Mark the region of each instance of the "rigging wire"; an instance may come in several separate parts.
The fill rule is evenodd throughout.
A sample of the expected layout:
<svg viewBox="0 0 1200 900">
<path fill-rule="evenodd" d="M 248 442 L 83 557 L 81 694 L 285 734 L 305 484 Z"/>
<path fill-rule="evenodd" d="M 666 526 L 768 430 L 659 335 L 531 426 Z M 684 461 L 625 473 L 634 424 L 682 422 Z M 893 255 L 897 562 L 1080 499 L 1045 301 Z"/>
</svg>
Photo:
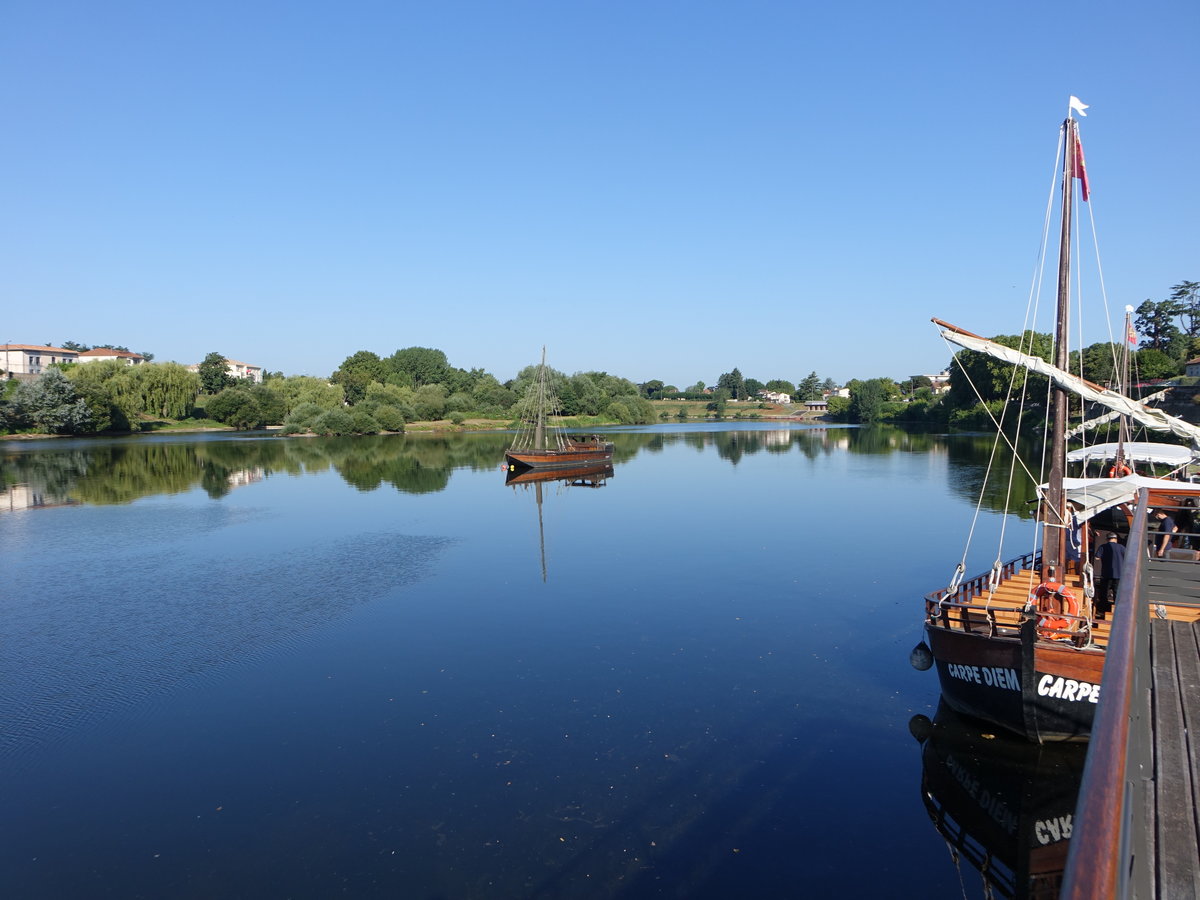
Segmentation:
<svg viewBox="0 0 1200 900">
<path fill-rule="evenodd" d="M 1009 448 L 1013 462 L 1010 467 L 1004 507 L 1010 510 L 1016 468 L 1018 464 L 1030 479 L 1040 484 L 1041 478 L 1035 478 L 1017 451 L 1016 447 L 984 399 L 980 390 L 963 364 L 962 352 L 953 348 L 943 335 L 943 340 L 952 355 L 952 360 L 966 380 L 977 400 L 996 429 L 996 434 L 960 559 L 945 596 L 952 594 L 961 579 L 984 501 L 996 455 L 1002 441 Z M 1024 349 L 1028 340 L 1031 348 L 1033 336 L 1032 323 L 1036 322 L 1045 270 L 1049 234 L 1060 162 L 1066 135 L 1060 126 L 1058 143 L 1051 168 L 1050 182 L 1043 218 L 1043 226 L 1028 294 L 1024 320 L 1017 349 Z M 1002 517 L 1000 533 L 997 546 L 997 561 L 1001 560 L 1007 527 L 1007 517 Z M 1004 396 L 1011 398 L 1017 374 L 1015 365 L 1010 371 L 1009 384 Z M 1023 401 L 1018 407 L 1017 432 L 1019 435 L 1024 405 Z M 1037 530 L 1035 529 L 1033 552 L 1037 549 Z M 1022 390 L 1027 389 L 1028 377 L 1022 380 Z"/>
</svg>

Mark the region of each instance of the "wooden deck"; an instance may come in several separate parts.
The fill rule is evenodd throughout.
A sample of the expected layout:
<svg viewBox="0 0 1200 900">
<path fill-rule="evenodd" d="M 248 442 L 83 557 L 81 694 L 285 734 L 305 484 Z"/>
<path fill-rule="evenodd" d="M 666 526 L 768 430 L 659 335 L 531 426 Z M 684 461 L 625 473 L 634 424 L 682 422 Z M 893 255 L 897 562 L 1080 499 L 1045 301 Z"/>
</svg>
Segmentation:
<svg viewBox="0 0 1200 900">
<path fill-rule="evenodd" d="M 1031 593 L 1041 580 L 1037 571 L 1023 568 L 1001 583 L 993 593 L 980 595 L 971 600 L 973 609 L 969 614 L 970 630 L 982 633 L 987 630 L 986 617 L 980 610 L 990 610 L 994 615 L 999 630 L 1009 629 L 1015 634 L 1022 618 L 1021 613 Z M 1092 641 L 1099 648 L 1106 648 L 1111 625 L 1111 618 L 1102 621 L 1092 620 Z M 1081 577 L 1069 575 L 1064 583 L 1082 603 L 1084 595 Z"/>
<path fill-rule="evenodd" d="M 1200 620 L 1200 564 L 1161 560 L 1147 560 L 1148 581 L 1144 597 L 1153 606 L 1161 605 L 1168 621 L 1195 623 Z M 974 606 L 992 609 L 999 625 L 1015 627 L 1019 624 L 1021 611 L 1032 591 L 1041 582 L 1038 573 L 1030 569 L 1022 569 L 999 585 L 992 595 L 984 594 L 973 599 Z M 1113 619 L 1111 614 L 1104 620 L 1092 620 L 1093 641 L 1101 648 L 1107 645 Z M 1081 576 L 1068 575 L 1064 583 L 1082 603 L 1085 597 Z M 979 617 L 977 613 L 973 620 L 975 629 L 980 629 Z"/>
<path fill-rule="evenodd" d="M 1111 898 L 1190 900 L 1200 897 L 1200 562 L 1193 559 L 1132 559 L 1127 555 L 1127 582 L 1123 580 L 1105 665 L 1101 699 L 1082 781 L 1061 900 L 1093 900 Z M 1140 545 L 1148 498 L 1142 495 L 1129 544 Z"/>
<path fill-rule="evenodd" d="M 1196 820 L 1200 806 L 1200 624 L 1155 619 L 1150 622 L 1151 708 L 1151 744 L 1153 755 L 1153 796 L 1147 798 L 1152 826 L 1149 837 L 1155 861 L 1157 898 L 1200 898 L 1200 823 Z"/>
</svg>

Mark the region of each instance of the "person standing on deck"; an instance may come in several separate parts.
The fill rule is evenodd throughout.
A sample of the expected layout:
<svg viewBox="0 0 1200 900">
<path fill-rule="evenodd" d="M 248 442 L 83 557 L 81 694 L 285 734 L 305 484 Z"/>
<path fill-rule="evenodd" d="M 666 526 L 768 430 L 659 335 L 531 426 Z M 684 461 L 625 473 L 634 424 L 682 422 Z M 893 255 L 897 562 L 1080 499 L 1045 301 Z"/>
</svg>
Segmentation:
<svg viewBox="0 0 1200 900">
<path fill-rule="evenodd" d="M 1182 507 L 1176 513 L 1174 517 L 1178 527 L 1178 546 L 1185 549 L 1194 549 L 1195 541 L 1194 533 L 1196 528 L 1195 513 L 1195 499 L 1187 499 L 1182 502 Z"/>
<path fill-rule="evenodd" d="M 1179 529 L 1173 518 L 1160 508 L 1153 511 L 1153 516 L 1158 522 L 1159 528 L 1155 556 L 1163 558 L 1172 545 L 1173 536 Z"/>
<path fill-rule="evenodd" d="M 1115 533 L 1110 532 L 1106 542 L 1097 549 L 1095 559 L 1099 567 L 1099 577 L 1095 602 L 1096 620 L 1103 620 L 1115 604 L 1124 562 L 1125 547 L 1119 542 Z"/>
<path fill-rule="evenodd" d="M 1072 514 L 1072 523 L 1067 532 L 1066 555 L 1066 563 L 1065 570 L 1067 574 L 1079 575 L 1082 550 L 1081 524 L 1075 520 L 1074 514 Z"/>
</svg>

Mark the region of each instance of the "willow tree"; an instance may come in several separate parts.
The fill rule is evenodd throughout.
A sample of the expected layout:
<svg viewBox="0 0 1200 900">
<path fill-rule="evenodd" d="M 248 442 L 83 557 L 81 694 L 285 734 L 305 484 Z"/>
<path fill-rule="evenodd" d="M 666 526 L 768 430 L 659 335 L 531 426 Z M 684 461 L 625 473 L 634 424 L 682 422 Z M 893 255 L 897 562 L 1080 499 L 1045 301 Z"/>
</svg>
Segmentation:
<svg viewBox="0 0 1200 900">
<path fill-rule="evenodd" d="M 178 363 L 170 362 L 159 364 L 148 364 L 127 368 L 136 381 L 143 412 L 167 418 L 178 419 L 187 417 L 191 413 L 200 390 L 200 377 Z"/>
</svg>

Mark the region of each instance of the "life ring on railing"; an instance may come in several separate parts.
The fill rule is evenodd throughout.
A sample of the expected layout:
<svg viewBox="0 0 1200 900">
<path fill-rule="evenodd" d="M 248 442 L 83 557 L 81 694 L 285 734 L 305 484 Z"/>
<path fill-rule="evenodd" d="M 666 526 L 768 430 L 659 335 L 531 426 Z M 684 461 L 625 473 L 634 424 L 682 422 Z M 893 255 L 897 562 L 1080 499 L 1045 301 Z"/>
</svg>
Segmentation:
<svg viewBox="0 0 1200 900">
<path fill-rule="evenodd" d="M 1133 474 L 1133 470 L 1127 465 L 1122 464 L 1118 465 L 1113 465 L 1108 472 L 1107 477 L 1114 478 L 1118 478 L 1127 476 Z"/>
<path fill-rule="evenodd" d="M 1080 609 L 1078 601 L 1072 592 L 1065 585 L 1049 579 L 1034 589 L 1033 594 L 1040 615 L 1038 623 L 1039 636 L 1053 640 L 1068 640 L 1069 636 L 1062 633 L 1072 630 L 1078 623 L 1078 618 L 1064 618 L 1064 616 L 1078 617 Z M 1058 608 L 1053 610 L 1050 605 L 1057 600 Z"/>
</svg>

